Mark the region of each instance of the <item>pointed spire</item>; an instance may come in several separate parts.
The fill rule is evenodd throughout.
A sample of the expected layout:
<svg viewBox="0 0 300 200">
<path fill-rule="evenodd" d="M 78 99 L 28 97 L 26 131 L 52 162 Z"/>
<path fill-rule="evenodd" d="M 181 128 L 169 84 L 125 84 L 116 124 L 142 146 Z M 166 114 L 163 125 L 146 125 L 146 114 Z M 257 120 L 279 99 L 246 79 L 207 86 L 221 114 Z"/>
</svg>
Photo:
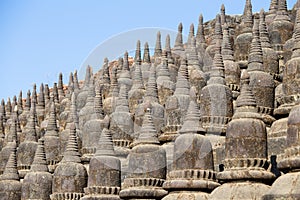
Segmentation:
<svg viewBox="0 0 300 200">
<path fill-rule="evenodd" d="M 160 31 L 157 32 L 156 43 L 155 48 L 154 57 L 161 57 L 162 52 L 161 41 L 161 35 Z"/>
<path fill-rule="evenodd" d="M 118 64 L 117 69 L 119 75 L 119 71 L 122 71 L 123 67 L 124 59 L 121 57 L 120 56 L 118 60 Z"/>
<path fill-rule="evenodd" d="M 150 55 L 148 42 L 147 41 L 144 45 L 144 51 L 143 58 L 143 62 L 148 63 L 152 62 L 150 60 Z"/>
<path fill-rule="evenodd" d="M 158 93 L 156 79 L 156 71 L 154 66 L 150 68 L 150 73 L 146 90 L 144 101 L 145 103 L 145 101 L 158 102 Z"/>
<path fill-rule="evenodd" d="M 52 95 L 55 103 L 58 104 L 59 102 L 59 96 L 58 92 L 57 83 L 54 83 L 52 90 Z"/>
<path fill-rule="evenodd" d="M 194 25 L 193 22 L 190 26 L 188 38 L 187 44 L 190 45 L 191 45 L 191 41 L 194 36 Z"/>
<path fill-rule="evenodd" d="M 31 104 L 31 93 L 29 89 L 27 92 L 27 93 L 25 105 L 25 110 L 28 111 L 30 110 Z"/>
<path fill-rule="evenodd" d="M 36 98 L 33 98 L 31 102 L 30 112 L 32 112 L 34 117 L 35 122 L 36 126 L 38 124 L 37 111 L 37 103 Z"/>
<path fill-rule="evenodd" d="M 169 77 L 168 79 L 170 80 L 170 75 L 168 67 L 168 62 L 167 55 L 166 51 L 163 51 L 162 54 L 162 59 L 163 57 L 162 64 L 160 66 L 159 71 L 158 69 L 157 76 L 159 77 L 161 76 L 165 77 Z"/>
<path fill-rule="evenodd" d="M 134 140 L 133 146 L 135 146 L 139 144 L 159 144 L 158 135 L 154 125 L 152 116 L 150 107 L 149 109 L 148 107 L 144 116 L 142 125 L 138 139 L 135 142 Z"/>
<path fill-rule="evenodd" d="M 0 139 L 4 139 L 5 137 L 5 130 L 4 126 L 3 117 L 4 116 L 0 115 Z"/>
<path fill-rule="evenodd" d="M 101 135 L 99 139 L 98 146 L 96 151 L 95 156 L 113 156 L 115 155 L 113 143 L 112 138 L 111 132 L 106 128 L 105 127 L 102 131 Z"/>
<path fill-rule="evenodd" d="M 20 90 L 20 93 L 19 93 L 17 105 L 19 114 L 21 114 L 23 111 L 23 101 L 22 90 Z"/>
<path fill-rule="evenodd" d="M 71 95 L 74 91 L 74 79 L 73 74 L 71 71 L 69 75 L 69 80 L 67 90 L 67 96 L 70 100 Z"/>
<path fill-rule="evenodd" d="M 251 44 L 248 60 L 248 71 L 263 71 L 263 54 L 260 40 L 259 33 L 259 19 L 255 19 L 254 21 L 253 32 L 253 38 Z"/>
<path fill-rule="evenodd" d="M 183 26 L 181 22 L 178 26 L 178 31 L 174 47 L 175 50 L 184 50 L 183 47 L 183 37 L 182 39 L 183 35 L 182 37 Z"/>
<path fill-rule="evenodd" d="M 288 21 L 290 22 L 291 20 L 288 14 L 287 3 L 287 1 L 285 0 L 278 0 L 278 4 L 276 16 L 274 20 L 277 21 Z"/>
<path fill-rule="evenodd" d="M 234 61 L 233 52 L 233 51 L 230 40 L 229 34 L 229 30 L 227 25 L 225 23 L 224 27 L 223 34 L 222 49 L 221 52 L 224 62 L 225 60 Z"/>
<path fill-rule="evenodd" d="M 168 62 L 173 64 L 174 62 L 172 57 L 171 46 L 170 36 L 171 35 L 167 34 L 165 42 L 165 50 L 167 55 L 168 61 Z"/>
<path fill-rule="evenodd" d="M 46 108 L 45 107 L 45 100 L 44 91 L 44 87 L 43 83 L 41 83 L 40 88 L 40 90 L 38 98 L 38 105 L 37 106 L 42 109 Z"/>
<path fill-rule="evenodd" d="M 278 6 L 278 0 L 271 0 L 270 6 L 269 9 L 269 14 L 276 14 Z"/>
<path fill-rule="evenodd" d="M 129 112 L 128 95 L 127 86 L 124 84 L 122 84 L 120 88 L 118 100 L 117 98 L 117 104 L 115 112 Z"/>
<path fill-rule="evenodd" d="M 102 70 L 103 68 L 103 73 L 101 77 L 102 82 L 103 81 L 102 83 L 105 84 L 110 84 L 110 80 L 109 69 L 109 61 L 107 57 L 105 57 L 103 63 Z"/>
<path fill-rule="evenodd" d="M 70 112 L 68 116 L 67 122 L 71 123 L 72 122 L 78 125 L 79 121 L 79 119 L 77 113 L 76 98 L 74 91 L 71 95 L 71 101 Z"/>
<path fill-rule="evenodd" d="M 201 13 L 199 17 L 198 28 L 196 36 L 197 44 L 205 44 L 204 30 L 203 23 L 203 16 Z"/>
<path fill-rule="evenodd" d="M 135 64 L 135 69 L 134 73 L 133 84 L 131 90 L 138 89 L 144 89 L 144 87 L 142 79 L 143 79 L 142 76 L 141 68 L 140 64 L 136 65 Z"/>
<path fill-rule="evenodd" d="M 220 13 L 221 21 L 221 25 L 224 25 L 226 23 L 226 19 L 225 6 L 223 3 L 221 6 Z"/>
<path fill-rule="evenodd" d="M 7 100 L 6 107 L 7 109 L 6 110 L 10 112 L 12 112 L 12 109 L 11 100 L 9 96 Z"/>
<path fill-rule="evenodd" d="M 135 57 L 134 61 L 139 65 L 141 64 L 141 43 L 139 39 L 137 42 L 136 48 Z"/>
<path fill-rule="evenodd" d="M 48 105 L 50 98 L 50 92 L 48 84 L 45 84 L 44 91 L 44 92 L 45 105 Z"/>
<path fill-rule="evenodd" d="M 246 27 L 247 28 L 252 28 L 253 24 L 253 18 L 252 9 L 252 5 L 251 0 L 246 0 L 246 2 L 243 15 L 242 20 L 242 21 Z"/>
<path fill-rule="evenodd" d="M 216 17 L 215 21 L 216 20 L 215 26 L 214 37 L 215 43 L 217 39 L 218 40 L 222 41 L 223 37 L 221 22 L 221 18 L 219 14 L 217 14 Z"/>
<path fill-rule="evenodd" d="M 89 82 L 91 78 L 91 70 L 89 64 L 86 68 L 86 72 L 85 76 L 84 87 L 88 87 L 90 83 Z"/>
<path fill-rule="evenodd" d="M 77 70 L 75 70 L 74 75 L 74 91 L 75 91 L 79 90 L 80 86 L 79 88 L 79 82 L 77 72 Z"/>
<path fill-rule="evenodd" d="M 17 98 L 15 94 L 13 97 L 13 99 L 11 104 L 12 110 L 12 112 L 16 112 L 17 110 L 16 111 L 17 102 Z"/>
<path fill-rule="evenodd" d="M 178 74 L 176 85 L 176 89 L 175 90 L 174 95 L 189 95 L 190 93 L 190 86 L 188 80 L 188 70 L 187 66 L 188 66 L 186 57 L 185 56 L 181 58 L 181 64 L 179 69 Z"/>
<path fill-rule="evenodd" d="M 35 101 L 36 104 L 37 101 L 37 93 L 36 84 L 34 83 L 31 97 L 31 101 Z"/>
<path fill-rule="evenodd" d="M 200 122 L 200 112 L 198 104 L 193 100 L 191 100 L 189 104 L 188 110 L 184 120 L 184 122 L 181 129 L 179 131 L 180 134 L 191 133 L 198 134 L 196 133 L 204 134 L 206 133 L 204 129 L 201 126 L 199 122 Z"/>
<path fill-rule="evenodd" d="M 33 107 L 32 107 L 30 111 L 30 112 L 27 124 L 26 125 L 26 130 L 25 141 L 31 141 L 35 142 L 37 141 L 36 124 L 35 119 L 35 115 Z"/>
<path fill-rule="evenodd" d="M 189 65 L 193 65 L 195 68 L 197 65 L 198 69 L 200 69 L 199 62 L 198 53 L 197 55 L 196 40 L 194 36 L 191 38 L 191 42 L 189 48 L 188 59 L 188 63 Z"/>
<path fill-rule="evenodd" d="M 165 50 L 167 53 L 167 54 L 171 53 L 171 47 L 170 36 L 171 35 L 167 34 L 165 42 Z"/>
<path fill-rule="evenodd" d="M 52 99 L 50 110 L 50 117 L 49 117 L 47 126 L 45 136 L 49 136 L 58 137 L 58 130 L 56 118 L 56 111 L 55 104 Z"/>
<path fill-rule="evenodd" d="M 113 67 L 111 73 L 111 83 L 109 91 L 109 96 L 112 97 L 118 97 L 118 88 L 117 73 L 117 67 Z"/>
<path fill-rule="evenodd" d="M 89 103 L 93 104 L 94 103 L 95 91 L 94 80 L 93 78 L 88 82 L 90 83 L 88 89 L 88 93 L 85 106 Z"/>
<path fill-rule="evenodd" d="M 124 53 L 123 66 L 122 70 L 125 71 L 129 71 L 129 63 L 128 56 L 128 52 L 127 51 Z"/>
<path fill-rule="evenodd" d="M 3 117 L 5 123 L 7 119 L 6 116 L 6 112 L 5 103 L 4 99 L 1 100 L 0 115 L 4 116 Z"/>
<path fill-rule="evenodd" d="M 103 119 L 104 117 L 103 105 L 102 98 L 102 90 L 101 86 L 97 86 L 96 89 L 96 94 L 94 100 L 94 106 L 95 112 L 97 115 L 98 119 Z"/>
<path fill-rule="evenodd" d="M 236 102 L 236 106 L 239 108 L 240 107 L 256 107 L 256 101 L 254 96 L 249 85 L 250 81 L 250 76 L 247 70 L 243 70 L 241 74 L 241 93 L 238 97 Z M 249 111 L 248 108 L 247 111 Z"/>
<path fill-rule="evenodd" d="M 225 85 L 225 81 L 224 76 L 225 78 L 224 67 L 223 58 L 221 52 L 221 45 L 218 41 L 215 47 L 215 53 L 213 62 L 213 66 L 212 66 L 210 74 L 210 78 L 208 82 L 208 85 L 216 84 L 220 84 Z"/>
<path fill-rule="evenodd" d="M 81 162 L 80 155 L 78 151 L 78 144 L 76 134 L 76 127 L 74 123 L 72 123 L 70 127 L 69 137 L 65 152 L 64 151 L 64 156 L 61 162 L 72 162 L 79 163 Z"/>
<path fill-rule="evenodd" d="M 57 85 L 59 98 L 61 101 L 65 95 L 64 93 L 63 78 L 63 74 L 61 73 L 59 73 L 58 86 Z"/>
<path fill-rule="evenodd" d="M 35 172 L 48 172 L 48 168 L 47 164 L 45 151 L 44 146 L 44 141 L 43 139 L 39 139 L 33 162 L 31 166 L 30 171 Z"/>
<path fill-rule="evenodd" d="M 7 142 L 13 142 L 17 143 L 17 121 L 15 117 L 13 117 L 11 125 L 9 131 L 9 135 L 7 137 Z"/>
<path fill-rule="evenodd" d="M 69 77 L 68 88 L 69 92 L 70 90 L 73 91 L 74 89 L 74 79 L 73 72 L 70 72 Z"/>
<path fill-rule="evenodd" d="M 265 20 L 265 14 L 264 9 L 261 9 L 260 13 L 259 24 L 259 34 L 262 48 L 271 48 L 271 46 L 268 32 L 267 27 Z"/>
<path fill-rule="evenodd" d="M 1 180 L 14 180 L 19 181 L 19 174 L 17 168 L 16 152 L 16 148 L 13 148 L 8 160 L 5 168 L 3 173 L 1 177 Z"/>
</svg>

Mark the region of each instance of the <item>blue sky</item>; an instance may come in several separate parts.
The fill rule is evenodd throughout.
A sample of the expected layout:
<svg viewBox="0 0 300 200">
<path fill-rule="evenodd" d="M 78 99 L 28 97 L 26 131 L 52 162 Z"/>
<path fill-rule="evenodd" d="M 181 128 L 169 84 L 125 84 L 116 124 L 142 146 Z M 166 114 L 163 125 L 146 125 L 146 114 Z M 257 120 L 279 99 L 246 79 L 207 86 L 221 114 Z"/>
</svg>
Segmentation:
<svg viewBox="0 0 300 200">
<path fill-rule="evenodd" d="M 161 30 L 163 44 L 166 33 L 170 33 L 172 42 L 179 22 L 183 23 L 185 35 L 191 23 L 197 24 L 199 14 L 202 13 L 205 21 L 212 19 L 219 12 L 221 4 L 225 4 L 226 14 L 242 14 L 245 0 L 213 0 L 209 1 L 199 0 L 156 0 L 146 1 L 132 0 L 122 1 L 112 0 L 108 1 L 94 0 L 28 0 L 24 1 L 8 0 L 0 0 L 0 7 L 0 98 L 14 97 L 22 89 L 24 98 L 28 89 L 31 89 L 33 84 L 48 83 L 50 87 L 57 81 L 59 72 L 63 72 L 65 84 L 67 83 L 68 75 L 76 69 L 82 74 L 82 70 L 95 50 L 100 50 L 93 58 L 93 68 L 98 69 L 101 65 L 103 59 L 106 55 L 111 60 L 117 58 L 127 49 L 130 53 L 135 49 L 137 39 L 141 39 L 142 44 L 148 40 L 150 47 L 154 46 L 157 30 Z M 268 11 L 270 0 L 252 0 L 253 11 L 257 12 L 262 8 Z M 295 4 L 296 0 L 287 0 L 289 9 Z"/>
</svg>

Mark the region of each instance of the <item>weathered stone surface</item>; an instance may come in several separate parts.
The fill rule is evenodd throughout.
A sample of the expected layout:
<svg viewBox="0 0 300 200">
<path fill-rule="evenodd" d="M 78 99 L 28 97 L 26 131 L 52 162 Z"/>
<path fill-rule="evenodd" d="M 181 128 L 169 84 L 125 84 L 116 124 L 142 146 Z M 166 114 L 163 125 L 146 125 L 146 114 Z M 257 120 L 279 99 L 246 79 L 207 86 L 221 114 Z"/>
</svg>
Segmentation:
<svg viewBox="0 0 300 200">
<path fill-rule="evenodd" d="M 74 200 L 79 200 L 83 196 L 84 190 L 85 186 L 86 188 L 88 175 L 85 167 L 81 164 L 80 155 L 78 151 L 78 144 L 76 138 L 76 128 L 74 123 L 70 129 L 68 144 L 64 153 L 64 156 L 60 163 L 57 166 L 53 174 L 52 189 L 51 200 L 56 200 L 65 199 L 72 195 Z"/>
<path fill-rule="evenodd" d="M 120 199 L 118 195 L 120 190 L 121 182 L 121 163 L 119 159 L 115 157 L 113 143 L 111 134 L 108 129 L 104 128 L 101 135 L 95 156 L 91 159 L 89 169 L 88 187 L 84 189 L 85 191 L 85 196 L 80 199 L 87 200 L 105 200 L 107 199 L 112 200 L 116 200 Z"/>
<path fill-rule="evenodd" d="M 268 190 L 265 194 L 262 199 L 264 200 L 268 200 L 287 199 L 299 199 L 300 197 L 299 185 L 300 186 L 299 172 L 293 172 L 295 173 L 290 173 L 280 176 L 272 185 L 271 189 Z"/>
<path fill-rule="evenodd" d="M 17 168 L 16 151 L 16 147 L 14 147 L 11 151 L 11 153 L 8 160 L 3 173 L 1 176 L 0 181 L 0 199 L 11 200 L 17 200 L 21 199 L 21 189 L 22 185 L 20 181 L 19 180 L 19 176 Z"/>
<path fill-rule="evenodd" d="M 219 187 L 210 194 L 208 199 L 211 200 L 215 200 L 222 199 L 226 200 L 235 199 L 249 199 L 254 200 L 261 199 L 266 192 L 270 189 L 270 186 L 260 183 L 245 182 L 247 183 L 240 182 L 242 183 L 226 183 Z"/>
<path fill-rule="evenodd" d="M 276 120 L 272 125 L 269 131 L 268 132 L 268 138 L 267 136 L 268 142 L 267 140 L 268 146 L 268 156 L 283 154 L 287 146 L 286 147 L 286 143 L 288 124 L 288 118 L 281 118 L 283 119 Z"/>
<path fill-rule="evenodd" d="M 139 137 L 134 141 L 132 150 L 128 157 L 129 162 L 128 169 L 129 175 L 124 181 L 123 187 L 120 193 L 120 197 L 124 199 L 137 199 L 142 198 L 153 199 L 157 199 L 161 198 L 167 194 L 167 191 L 162 189 L 162 185 L 166 177 L 166 154 L 165 150 L 158 145 L 159 143 L 157 136 L 157 132 L 154 126 L 152 117 L 149 107 L 144 117 L 143 123 Z"/>
<path fill-rule="evenodd" d="M 287 12 L 287 5 L 286 0 L 278 0 L 278 5 L 277 9 L 276 16 L 269 26 L 268 29 L 270 36 L 271 45 L 272 45 L 275 51 L 282 51 L 282 47 L 285 42 L 292 37 L 293 29 L 293 24 Z"/>
<path fill-rule="evenodd" d="M 50 196 L 52 193 L 52 174 L 49 173 L 47 165 L 45 152 L 44 147 L 44 142 L 41 138 L 38 142 L 38 145 L 30 171 L 25 176 L 22 185 L 22 194 L 21 198 L 22 200 L 31 199 L 39 199 L 50 200 Z"/>
<path fill-rule="evenodd" d="M 247 69 L 250 75 L 250 82 L 249 84 L 253 93 L 254 94 L 258 109 L 258 111 L 262 116 L 265 123 L 269 125 L 273 123 L 276 120 L 272 116 L 273 111 L 274 107 L 274 95 L 275 85 L 273 77 L 268 73 L 264 72 L 263 65 L 263 54 L 259 34 L 259 23 L 258 19 L 255 19 L 253 29 L 253 37 L 252 41 L 248 60 L 249 64 Z"/>
</svg>

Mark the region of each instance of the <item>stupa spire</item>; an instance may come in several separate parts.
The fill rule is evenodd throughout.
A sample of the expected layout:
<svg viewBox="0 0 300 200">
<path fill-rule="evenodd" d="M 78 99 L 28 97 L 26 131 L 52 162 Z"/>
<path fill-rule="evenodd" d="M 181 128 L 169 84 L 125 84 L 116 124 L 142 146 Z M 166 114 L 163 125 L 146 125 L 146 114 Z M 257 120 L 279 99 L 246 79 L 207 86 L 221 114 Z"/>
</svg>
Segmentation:
<svg viewBox="0 0 300 200">
<path fill-rule="evenodd" d="M 199 133 L 204 135 L 206 133 L 205 131 L 200 124 L 200 112 L 198 104 L 193 100 L 191 100 L 189 104 L 188 110 L 184 120 L 184 122 L 181 129 L 179 131 L 180 134 L 191 133 L 197 134 Z"/>
<path fill-rule="evenodd" d="M 263 54 L 260 40 L 259 33 L 259 19 L 255 19 L 254 21 L 253 30 L 253 37 L 250 49 L 248 61 L 248 71 L 263 71 Z"/>
<path fill-rule="evenodd" d="M 245 107 L 249 110 L 250 107 L 254 108 L 258 105 L 256 105 L 256 101 L 254 96 L 249 85 L 250 81 L 250 76 L 247 70 L 243 70 L 241 74 L 241 85 L 242 85 L 241 89 L 241 93 L 237 99 L 236 104 L 237 108 L 244 107 Z M 253 112 L 253 109 L 252 110 Z"/>
<path fill-rule="evenodd" d="M 195 32 L 194 30 L 194 26 L 193 22 L 190 26 L 188 38 L 187 44 L 190 45 L 191 45 L 191 41 L 194 36 L 194 32 Z"/>
<path fill-rule="evenodd" d="M 134 60 L 139 66 L 141 63 L 141 43 L 139 39 L 137 42 L 135 56 L 135 60 Z"/>
<path fill-rule="evenodd" d="M 156 40 L 156 42 L 154 54 L 155 57 L 161 57 L 162 52 L 161 41 L 161 34 L 159 30 L 157 33 Z"/>
<path fill-rule="evenodd" d="M 95 156 L 115 156 L 114 147 L 113 145 L 111 132 L 106 128 L 105 127 L 102 131 L 99 141 L 98 146 L 96 151 Z"/>
<path fill-rule="evenodd" d="M 227 60 L 234 61 L 234 57 L 233 57 L 234 55 L 230 40 L 229 34 L 229 30 L 227 25 L 224 25 L 223 35 L 222 48 L 221 52 L 223 59 L 223 60 Z"/>
<path fill-rule="evenodd" d="M 154 102 L 158 102 L 158 93 L 156 79 L 156 71 L 154 67 L 153 66 L 150 70 L 150 75 L 148 80 L 148 84 L 146 90 L 145 96 L 145 100 L 149 100 Z"/>
<path fill-rule="evenodd" d="M 72 123 L 70 127 L 69 137 L 68 140 L 68 145 L 67 143 L 66 149 L 64 153 L 64 156 L 61 162 L 72 162 L 79 163 L 81 162 L 80 157 L 80 155 L 78 151 L 78 144 L 76 134 L 76 128 L 75 123 Z"/>
<path fill-rule="evenodd" d="M 45 151 L 44 146 L 44 141 L 43 139 L 39 139 L 36 151 L 33 162 L 30 169 L 33 172 L 48 172 L 48 168 L 47 164 Z"/>
<path fill-rule="evenodd" d="M 272 48 L 270 42 L 269 36 L 266 23 L 265 20 L 265 14 L 264 9 L 261 9 L 260 13 L 259 22 L 259 34 L 262 48 Z"/>
<path fill-rule="evenodd" d="M 175 42 L 174 49 L 177 50 L 183 50 L 183 40 L 182 36 L 183 26 L 181 22 L 178 26 L 178 31 L 177 36 Z"/>
<path fill-rule="evenodd" d="M 197 29 L 196 39 L 198 44 L 205 43 L 204 31 L 203 22 L 203 16 L 204 15 L 200 14 L 198 22 L 198 31 Z"/>
<path fill-rule="evenodd" d="M 55 104 L 52 100 L 50 108 L 50 116 L 48 120 L 47 130 L 45 135 L 51 136 L 58 137 L 58 130 L 56 116 L 56 111 Z"/>
<path fill-rule="evenodd" d="M 143 58 L 143 62 L 148 63 L 152 62 L 150 60 L 150 55 L 148 42 L 147 41 L 144 45 L 144 51 Z"/>
<path fill-rule="evenodd" d="M 137 140 L 135 142 L 134 140 L 133 146 L 135 146 L 139 144 L 159 144 L 159 142 L 157 132 L 154 125 L 152 116 L 150 107 L 149 109 L 148 107 L 144 116 L 142 126 Z"/>
<path fill-rule="evenodd" d="M 226 22 L 226 19 L 225 6 L 226 5 L 222 4 L 221 7 L 220 11 L 221 23 L 222 27 Z"/>
<path fill-rule="evenodd" d="M 79 88 L 80 88 L 78 79 L 77 70 L 75 70 L 74 75 L 74 91 L 79 90 Z"/>
<path fill-rule="evenodd" d="M 181 64 L 178 72 L 178 76 L 176 84 L 176 88 L 174 94 L 175 95 L 189 95 L 190 86 L 188 80 L 188 76 L 187 61 L 186 57 L 183 57 L 181 60 Z"/>
<path fill-rule="evenodd" d="M 269 14 L 276 14 L 278 5 L 278 0 L 271 0 L 270 6 L 269 9 Z"/>
<path fill-rule="evenodd" d="M 14 147 L 10 155 L 7 163 L 3 173 L 1 177 L 1 180 L 19 180 L 19 174 L 17 168 L 16 151 L 16 147 Z"/>
</svg>

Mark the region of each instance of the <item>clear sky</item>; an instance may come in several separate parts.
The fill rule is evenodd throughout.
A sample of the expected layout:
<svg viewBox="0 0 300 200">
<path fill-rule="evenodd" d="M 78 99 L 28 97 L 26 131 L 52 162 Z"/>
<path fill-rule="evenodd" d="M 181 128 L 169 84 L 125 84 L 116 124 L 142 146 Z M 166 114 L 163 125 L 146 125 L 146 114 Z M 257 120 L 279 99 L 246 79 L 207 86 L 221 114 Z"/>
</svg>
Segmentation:
<svg viewBox="0 0 300 200">
<path fill-rule="evenodd" d="M 187 0 L 183 1 L 175 0 L 153 0 L 149 1 L 131 0 L 41 0 L 28 0 L 24 1 L 10 0 L 0 0 L 0 7 L 0 99 L 18 95 L 20 90 L 23 90 L 23 97 L 25 97 L 27 90 L 32 88 L 34 82 L 39 89 L 40 82 L 47 83 L 52 87 L 53 83 L 57 81 L 59 72 L 63 73 L 65 82 L 67 84 L 69 73 L 77 69 L 82 78 L 85 65 L 90 62 L 95 70 L 100 68 L 105 55 L 111 60 L 119 57 L 126 49 L 131 53 L 135 48 L 137 39 L 141 39 L 142 45 L 148 40 L 151 49 L 154 45 L 157 30 L 162 30 L 162 40 L 164 44 L 166 33 L 171 33 L 171 41 L 174 41 L 178 23 L 182 21 L 184 28 L 184 33 L 187 34 L 191 22 L 197 26 L 199 13 L 202 13 L 205 21 L 213 19 L 220 9 L 221 4 L 224 3 L 226 10 L 226 14 L 241 14 L 246 0 Z M 268 11 L 270 0 L 252 0 L 253 11 L 257 12 L 262 8 Z M 289 9 L 295 4 L 297 0 L 287 0 Z"/>
</svg>

